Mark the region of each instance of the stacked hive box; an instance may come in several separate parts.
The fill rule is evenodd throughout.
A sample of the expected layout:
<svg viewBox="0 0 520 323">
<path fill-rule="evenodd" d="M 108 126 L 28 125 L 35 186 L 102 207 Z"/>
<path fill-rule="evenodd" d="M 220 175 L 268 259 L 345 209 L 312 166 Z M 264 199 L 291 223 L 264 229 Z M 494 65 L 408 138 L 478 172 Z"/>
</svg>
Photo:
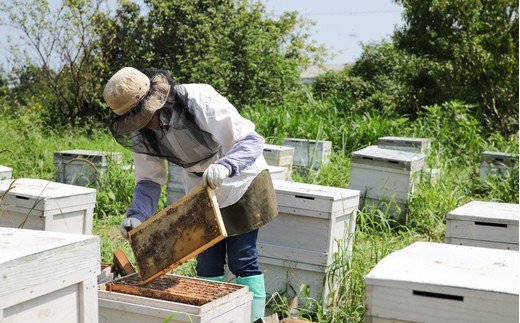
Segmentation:
<svg viewBox="0 0 520 323">
<path fill-rule="evenodd" d="M 291 173 L 294 154 L 294 148 L 292 147 L 281 146 L 266 144 L 264 146 L 263 155 L 268 165 L 278 167 L 283 167 L 285 170 L 285 176 L 284 174 L 285 179 L 290 178 Z"/>
<path fill-rule="evenodd" d="M 519 204 L 473 201 L 458 208 L 448 213 L 446 226 L 447 230 L 446 237 L 447 243 L 453 244 L 503 249 L 519 250 Z"/>
<path fill-rule="evenodd" d="M 350 254 L 352 248 L 355 228 L 356 214 L 359 202 L 359 191 L 285 181 L 274 181 L 279 213 L 277 217 L 260 229 L 258 237 L 259 260 L 266 278 L 266 289 L 268 293 L 293 290 L 298 291 L 303 282 L 310 286 L 310 296 L 325 303 L 328 295 L 328 287 L 325 270 L 333 262 L 333 253 L 337 251 L 338 241 L 342 241 L 342 250 Z"/>
<path fill-rule="evenodd" d="M 431 141 L 426 138 L 420 138 L 398 137 L 382 137 L 378 139 L 378 147 L 384 149 L 404 151 L 428 155 L 431 147 Z"/>
<path fill-rule="evenodd" d="M 421 154 L 428 156 L 430 152 L 431 148 L 431 140 L 426 138 L 393 137 L 382 137 L 378 139 L 378 147 L 382 149 L 396 150 L 416 153 Z M 427 168 L 425 167 L 422 173 L 424 175 L 423 177 L 433 183 L 437 182 L 440 177 L 441 173 L 440 169 L 436 168 Z"/>
<path fill-rule="evenodd" d="M 425 155 L 386 149 L 381 149 L 375 146 L 370 146 L 361 150 L 352 153 L 349 189 L 361 190 L 361 196 L 365 205 L 375 205 L 388 211 L 405 223 L 406 206 L 411 195 L 414 191 L 422 170 L 425 164 Z"/>
<path fill-rule="evenodd" d="M 518 252 L 514 251 L 421 242 L 417 242 L 401 250 L 388 255 L 375 266 L 366 277 L 365 296 L 366 322 L 518 322 L 519 305 Z"/>
<path fill-rule="evenodd" d="M 100 272 L 99 257 L 99 237 L 91 236 L 8 228 L 0 228 L 0 321 L 5 323 L 18 322 L 78 322 L 93 323 L 98 322 L 98 309 L 96 276 Z"/>
<path fill-rule="evenodd" d="M 486 180 L 489 175 L 503 175 L 510 171 L 515 162 L 518 162 L 518 155 L 514 155 L 505 153 L 498 152 L 484 151 L 481 155 L 480 177 L 482 181 Z"/>
<path fill-rule="evenodd" d="M 20 178 L 22 179 L 0 181 L 0 193 L 3 197 L 0 201 L 0 226 L 39 230 L 64 232 L 82 234 L 90 234 L 92 230 L 93 215 L 96 199 L 96 190 L 79 186 L 57 183 L 45 180 Z"/>
<path fill-rule="evenodd" d="M 290 138 L 286 138 L 283 142 L 283 146 L 294 147 L 293 165 L 303 167 L 310 167 L 316 169 L 320 168 L 324 163 L 328 161 L 332 149 L 332 145 L 330 141 L 321 141 L 304 139 Z"/>
<path fill-rule="evenodd" d="M 90 186 L 98 183 L 105 173 L 109 164 L 120 164 L 122 161 L 122 153 L 112 153 L 99 151 L 81 150 L 68 150 L 66 151 L 58 151 L 54 153 L 54 157 L 55 173 L 54 177 L 56 182 L 84 186 Z"/>
<path fill-rule="evenodd" d="M 183 181 L 184 175 L 184 169 L 177 165 L 172 163 L 168 163 L 169 167 L 169 180 L 167 184 L 167 204 L 171 204 L 179 199 L 185 195 L 184 180 Z"/>
<path fill-rule="evenodd" d="M 182 297 L 176 297 L 177 301 L 150 298 L 161 293 L 149 293 L 150 297 L 138 296 L 106 290 L 105 285 L 100 285 L 98 293 L 99 299 L 99 322 L 106 323 L 123 323 L 184 322 L 201 323 L 205 322 L 224 323 L 245 323 L 251 321 L 251 306 L 252 296 L 247 287 L 233 284 L 211 282 L 193 278 L 182 278 L 193 282 L 190 290 L 183 291 L 188 295 L 197 291 L 198 282 L 214 285 L 220 285 L 222 290 L 226 290 L 231 286 L 237 290 L 201 305 L 181 303 Z M 205 292 L 198 290 L 199 294 L 192 295 L 192 300 L 210 296 L 209 289 Z M 164 285 L 165 290 L 174 286 Z M 175 275 L 166 275 L 165 277 L 175 277 Z M 209 286 L 212 291 L 216 288 Z M 187 296 L 184 300 L 190 300 Z M 143 289 L 147 288 L 146 284 Z"/>
<path fill-rule="evenodd" d="M 0 180 L 2 180 L 11 179 L 12 175 L 12 168 L 0 165 Z"/>
</svg>

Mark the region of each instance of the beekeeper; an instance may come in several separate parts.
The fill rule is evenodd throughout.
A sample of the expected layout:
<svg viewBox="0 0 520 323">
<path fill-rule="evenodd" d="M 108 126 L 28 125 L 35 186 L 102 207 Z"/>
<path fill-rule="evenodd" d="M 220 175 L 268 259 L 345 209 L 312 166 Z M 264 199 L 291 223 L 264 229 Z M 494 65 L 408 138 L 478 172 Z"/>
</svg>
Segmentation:
<svg viewBox="0 0 520 323">
<path fill-rule="evenodd" d="M 128 232 L 156 213 L 162 185 L 167 183 L 165 160 L 184 168 L 184 191 L 189 192 L 203 183 L 214 189 L 229 237 L 197 256 L 196 272 L 199 277 L 215 281 L 224 281 L 224 267 L 226 255 L 230 271 L 236 276 L 236 283 L 246 285 L 253 294 L 252 321 L 264 316 L 265 300 L 265 290 L 264 277 L 258 262 L 257 240 L 258 228 L 277 215 L 274 191 L 263 154 L 264 139 L 255 132 L 255 124 L 241 116 L 232 104 L 208 84 L 174 84 L 168 73 L 162 70 L 150 69 L 139 70 L 126 66 L 112 76 L 106 85 L 103 95 L 106 102 L 115 114 L 110 126 L 113 136 L 119 143 L 133 151 L 136 183 L 132 202 L 120 227 L 123 236 L 127 237 Z"/>
</svg>

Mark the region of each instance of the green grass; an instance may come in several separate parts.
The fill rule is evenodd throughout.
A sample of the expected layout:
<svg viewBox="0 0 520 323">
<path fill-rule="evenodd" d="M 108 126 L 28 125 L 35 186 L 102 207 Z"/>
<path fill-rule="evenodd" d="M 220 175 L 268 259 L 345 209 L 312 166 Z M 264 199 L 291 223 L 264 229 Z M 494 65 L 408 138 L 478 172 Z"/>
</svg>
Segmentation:
<svg viewBox="0 0 520 323">
<path fill-rule="evenodd" d="M 424 176 L 409 203 L 409 223 L 405 226 L 397 225 L 386 212 L 367 207 L 358 213 L 352 258 L 342 246 L 328 270 L 329 275 L 338 277 L 337 293 L 332 296 L 327 312 L 321 303 L 309 298 L 308 286 L 295 286 L 305 304 L 299 310 L 300 317 L 322 322 L 362 322 L 364 314 L 364 277 L 377 262 L 390 253 L 417 241 L 445 241 L 445 217 L 447 212 L 473 199 L 518 203 L 518 164 L 505 178 L 493 177 L 483 183 L 479 179 L 479 157 L 483 149 L 518 153 L 518 135 L 504 137 L 498 134 L 485 134 L 472 116 L 472 108 L 458 102 L 427 108 L 414 120 L 403 117 L 369 114 L 349 115 L 311 97 L 295 98 L 293 106 L 275 107 L 261 106 L 242 112 L 257 125 L 257 131 L 266 137 L 268 143 L 280 144 L 284 137 L 332 140 L 334 151 L 329 162 L 319 170 L 294 171 L 293 180 L 337 187 L 348 187 L 351 152 L 373 143 L 381 136 L 406 136 L 433 138 L 432 150 L 427 162 L 429 167 L 441 169 L 441 178 L 434 182 Z M 123 152 L 124 164 L 131 165 L 131 153 L 119 146 L 105 129 L 91 128 L 87 130 L 53 130 L 34 121 L 35 116 L 30 114 L 14 118 L 3 118 L 0 122 L 2 137 L 0 144 L 0 165 L 12 167 L 14 178 L 27 177 L 53 179 L 53 151 L 72 149 L 86 149 Z M 104 179 L 97 187 L 97 202 L 95 213 L 94 233 L 102 237 L 101 254 L 103 262 L 110 263 L 115 248 L 121 248 L 134 261 L 127 241 L 120 237 L 118 225 L 131 201 L 134 182 L 133 173 L 118 166 L 110 166 Z M 291 313 L 290 299 L 285 295 L 279 295 L 270 300 L 270 306 L 285 317 Z M 195 261 L 190 261 L 176 271 L 193 277 Z M 165 206 L 165 189 L 158 209 Z"/>
</svg>

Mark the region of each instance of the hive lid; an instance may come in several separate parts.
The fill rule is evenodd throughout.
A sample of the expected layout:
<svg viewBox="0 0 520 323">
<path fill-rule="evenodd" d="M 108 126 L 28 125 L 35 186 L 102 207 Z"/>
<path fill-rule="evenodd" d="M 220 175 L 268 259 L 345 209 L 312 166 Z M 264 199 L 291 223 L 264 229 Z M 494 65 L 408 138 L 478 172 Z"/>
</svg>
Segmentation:
<svg viewBox="0 0 520 323">
<path fill-rule="evenodd" d="M 68 150 L 58 151 L 54 152 L 54 161 L 67 161 L 75 159 L 85 159 L 95 163 L 99 163 L 104 164 L 110 162 L 118 164 L 122 162 L 122 153 L 118 152 L 110 152 L 87 150 L 76 149 L 74 150 Z"/>
<path fill-rule="evenodd" d="M 396 150 L 384 149 L 375 146 L 369 146 L 365 148 L 352 153 L 352 163 L 367 164 L 376 164 L 383 167 L 392 168 L 405 169 L 411 171 L 415 171 L 424 168 L 426 155 L 421 154 Z"/>
<path fill-rule="evenodd" d="M 294 149 L 293 147 L 274 145 L 268 144 L 264 144 L 264 152 L 277 151 L 285 152 L 288 151 L 294 151 Z"/>
<path fill-rule="evenodd" d="M 0 165 L 0 173 L 8 172 L 12 172 L 12 168 Z"/>
<path fill-rule="evenodd" d="M 10 261 L 41 253 L 49 250 L 58 248 L 78 242 L 91 240 L 94 242 L 99 241 L 99 237 L 88 235 L 73 234 L 48 231 L 33 230 L 9 228 L 0 227 L 0 266 Z"/>
<path fill-rule="evenodd" d="M 447 215 L 447 219 L 454 219 L 470 221 L 477 221 L 485 219 L 500 221 L 507 223 L 518 225 L 520 214 L 519 216 L 520 205 L 516 204 L 492 202 L 480 201 L 472 201 L 451 211 Z"/>
<path fill-rule="evenodd" d="M 145 283 L 149 282 L 173 269 L 212 246 L 226 237 L 227 233 L 222 219 L 214 191 L 207 187 L 199 187 L 156 214 L 136 228 L 129 232 L 129 239 L 135 258 L 140 278 Z"/>
<path fill-rule="evenodd" d="M 333 200 L 333 201 L 359 197 L 360 193 L 358 190 L 354 190 L 342 188 L 295 182 L 289 181 L 275 180 L 273 183 L 276 194 L 294 195 L 310 197 L 328 200 Z"/>
<path fill-rule="evenodd" d="M 519 295 L 519 257 L 517 251 L 502 250 L 426 242 L 417 242 L 407 247 L 390 254 L 380 261 L 370 272 L 366 277 L 367 284 L 400 288 L 409 288 L 413 285 L 430 285 L 494 292 L 515 295 Z"/>
<path fill-rule="evenodd" d="M 484 163 L 499 163 L 503 164 L 507 166 L 511 166 L 511 165 L 514 161 L 518 160 L 519 156 L 517 155 L 502 152 L 484 151 L 481 155 L 481 162 Z"/>
<path fill-rule="evenodd" d="M 39 179 L 21 178 L 11 180 L 4 180 L 0 181 L 0 194 L 7 192 L 0 203 L 4 205 L 15 205 L 18 207 L 24 207 L 45 211 L 63 208 L 76 205 L 81 205 L 95 203 L 96 193 L 95 189 L 61 183 L 57 183 L 52 181 Z"/>
</svg>

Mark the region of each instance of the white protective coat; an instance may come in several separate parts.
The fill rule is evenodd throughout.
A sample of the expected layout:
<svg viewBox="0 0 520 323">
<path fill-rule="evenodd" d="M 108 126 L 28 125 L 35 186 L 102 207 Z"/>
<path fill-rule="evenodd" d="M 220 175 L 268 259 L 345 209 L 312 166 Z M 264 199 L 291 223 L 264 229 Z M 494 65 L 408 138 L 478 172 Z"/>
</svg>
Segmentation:
<svg viewBox="0 0 520 323">
<path fill-rule="evenodd" d="M 231 103 L 211 86 L 206 84 L 185 84 L 188 95 L 188 102 L 193 105 L 196 123 L 203 130 L 212 134 L 214 140 L 222 145 L 222 154 L 218 154 L 211 159 L 186 169 L 184 173 L 184 183 L 185 191 L 189 192 L 199 186 L 202 178 L 191 173 L 203 173 L 209 165 L 225 155 L 232 147 L 236 141 L 255 131 L 255 125 L 250 121 L 242 117 Z M 267 169 L 267 164 L 262 154 L 261 154 L 252 165 L 243 169 L 240 173 L 225 179 L 220 187 L 215 190 L 218 202 L 221 208 L 234 204 L 242 197 L 252 181 L 263 169 Z M 134 153 L 135 171 L 136 182 L 143 180 L 149 180 L 164 186 L 167 182 L 165 159 L 159 157 L 155 157 L 143 154 Z"/>
</svg>

